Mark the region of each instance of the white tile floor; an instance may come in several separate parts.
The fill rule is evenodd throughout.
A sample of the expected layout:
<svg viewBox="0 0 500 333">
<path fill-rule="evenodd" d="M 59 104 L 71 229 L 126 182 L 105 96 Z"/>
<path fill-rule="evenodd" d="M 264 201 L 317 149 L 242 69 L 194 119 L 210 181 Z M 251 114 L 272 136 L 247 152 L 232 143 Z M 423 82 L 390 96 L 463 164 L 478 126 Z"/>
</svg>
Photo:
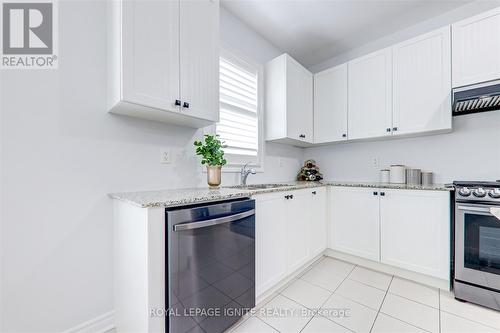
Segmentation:
<svg viewBox="0 0 500 333">
<path fill-rule="evenodd" d="M 229 331 L 233 333 L 253 333 L 280 332 L 284 333 L 301 332 L 313 333 L 330 332 L 371 332 L 375 333 L 392 332 L 396 333 L 413 332 L 449 333 L 454 332 L 472 333 L 481 332 L 500 332 L 500 312 L 495 311 L 471 304 L 456 301 L 451 293 L 421 285 L 410 281 L 377 272 L 341 261 L 325 257 L 313 265 L 303 274 L 288 285 L 285 289 L 269 298 L 264 304 L 260 304 L 255 315 L 241 321 Z"/>
</svg>

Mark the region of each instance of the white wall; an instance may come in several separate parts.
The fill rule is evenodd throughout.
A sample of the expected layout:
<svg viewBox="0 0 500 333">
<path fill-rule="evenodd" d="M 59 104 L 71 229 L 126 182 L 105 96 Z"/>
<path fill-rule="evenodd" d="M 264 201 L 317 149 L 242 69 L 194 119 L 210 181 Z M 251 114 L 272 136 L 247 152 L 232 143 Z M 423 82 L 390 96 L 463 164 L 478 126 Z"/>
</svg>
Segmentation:
<svg viewBox="0 0 500 333">
<path fill-rule="evenodd" d="M 436 135 L 409 139 L 398 139 L 386 141 L 351 143 L 307 149 L 305 153 L 305 158 L 314 157 L 318 162 L 327 180 L 377 181 L 379 176 L 379 170 L 391 164 L 402 163 L 412 167 L 435 172 L 435 182 L 449 182 L 455 180 L 491 180 L 500 179 L 500 111 L 453 118 L 453 132 L 449 134 Z M 317 72 L 404 40 L 460 20 L 500 5 L 500 1 L 478 1 L 463 6 L 449 12 L 396 33 L 377 40 L 311 67 L 310 71 Z M 375 167 L 372 162 L 374 158 L 379 158 L 379 166 Z"/>
<path fill-rule="evenodd" d="M 199 134 L 196 130 L 107 114 L 105 107 L 106 67 L 105 1 L 60 1 L 59 24 L 59 69 L 48 71 L 1 71 L 1 78 L 1 179 L 2 230 L 3 276 L 1 288 L 4 320 L 0 332 L 56 332 L 65 330 L 112 310 L 112 205 L 107 196 L 108 192 L 203 186 L 206 180 L 193 153 L 192 141 Z M 266 145 L 265 173 L 249 177 L 249 181 L 288 181 L 294 178 L 302 160 L 303 150 L 277 145 Z M 248 52 L 259 61 L 265 61 L 281 53 L 223 11 L 221 15 L 223 40 L 235 48 Z M 176 155 L 171 165 L 159 164 L 161 147 L 171 147 Z M 225 175 L 224 180 L 228 185 L 235 181 L 234 175 Z M 284 166 L 277 167 L 282 157 Z"/>
<path fill-rule="evenodd" d="M 363 181 L 379 181 L 379 170 L 391 164 L 403 164 L 411 167 L 434 172 L 435 183 L 446 183 L 455 180 L 495 180 L 500 179 L 500 111 L 496 111 L 457 117 L 453 118 L 453 133 L 405 139 L 394 139 L 385 141 L 350 143 L 307 149 L 305 153 L 305 158 L 314 157 L 324 173 L 325 179 L 332 180 Z M 373 158 L 379 159 L 379 167 L 373 165 Z"/>
</svg>

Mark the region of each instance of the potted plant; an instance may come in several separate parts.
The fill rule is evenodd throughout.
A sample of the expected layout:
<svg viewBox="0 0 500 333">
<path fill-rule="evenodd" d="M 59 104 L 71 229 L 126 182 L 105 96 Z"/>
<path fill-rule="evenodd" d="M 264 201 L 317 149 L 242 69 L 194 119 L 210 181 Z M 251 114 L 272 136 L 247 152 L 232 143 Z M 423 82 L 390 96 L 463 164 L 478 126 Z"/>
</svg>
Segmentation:
<svg viewBox="0 0 500 333">
<path fill-rule="evenodd" d="M 197 140 L 193 143 L 196 148 L 196 154 L 202 156 L 202 165 L 206 165 L 207 169 L 207 180 L 209 187 L 218 187 L 221 182 L 221 169 L 227 162 L 224 158 L 223 146 L 217 135 L 204 135 L 204 142 Z"/>
</svg>

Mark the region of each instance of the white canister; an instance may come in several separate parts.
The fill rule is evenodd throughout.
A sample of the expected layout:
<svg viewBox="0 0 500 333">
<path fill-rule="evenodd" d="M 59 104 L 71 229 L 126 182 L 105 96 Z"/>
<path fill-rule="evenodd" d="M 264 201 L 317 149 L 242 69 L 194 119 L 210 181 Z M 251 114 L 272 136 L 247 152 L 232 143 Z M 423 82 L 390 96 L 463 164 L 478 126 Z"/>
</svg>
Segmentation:
<svg viewBox="0 0 500 333">
<path fill-rule="evenodd" d="M 390 168 L 390 183 L 405 184 L 406 182 L 406 167 L 403 165 L 391 165 Z"/>
<path fill-rule="evenodd" d="M 389 183 L 390 181 L 390 170 L 388 169 L 384 169 L 380 170 L 380 182 L 383 183 Z"/>
</svg>

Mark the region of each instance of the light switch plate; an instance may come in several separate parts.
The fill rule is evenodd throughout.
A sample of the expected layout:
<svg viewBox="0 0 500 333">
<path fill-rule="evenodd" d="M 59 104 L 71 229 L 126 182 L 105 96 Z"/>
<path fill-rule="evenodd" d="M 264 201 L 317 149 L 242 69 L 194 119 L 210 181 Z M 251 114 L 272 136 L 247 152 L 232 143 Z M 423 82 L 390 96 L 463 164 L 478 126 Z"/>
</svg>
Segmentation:
<svg viewBox="0 0 500 333">
<path fill-rule="evenodd" d="M 172 153 L 171 149 L 167 148 L 165 148 L 161 150 L 160 155 L 160 163 L 163 164 L 168 164 L 172 163 Z"/>
</svg>

